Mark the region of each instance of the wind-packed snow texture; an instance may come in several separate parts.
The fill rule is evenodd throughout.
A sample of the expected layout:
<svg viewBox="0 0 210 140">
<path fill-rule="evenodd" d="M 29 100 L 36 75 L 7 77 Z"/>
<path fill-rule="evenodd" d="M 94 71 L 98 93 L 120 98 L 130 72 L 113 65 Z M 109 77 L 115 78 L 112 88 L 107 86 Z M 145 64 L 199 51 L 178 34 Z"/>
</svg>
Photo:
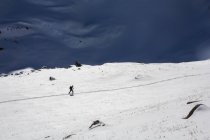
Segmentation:
<svg viewBox="0 0 210 140">
<path fill-rule="evenodd" d="M 167 0 L 133 0 L 131 1 L 125 0 L 35 0 L 0 0 L 0 48 L 5 48 L 0 53 L 0 73 L 9 71 L 26 67 L 38 68 L 44 65 L 51 67 L 65 67 L 71 64 L 76 60 L 80 60 L 84 64 L 101 64 L 107 62 L 123 62 L 127 61 L 138 62 L 178 62 L 198 60 L 209 58 L 210 54 L 209 40 L 210 34 L 210 0 L 175 0 L 171 1 Z"/>
<path fill-rule="evenodd" d="M 80 69 L 74 66 L 67 69 L 62 68 L 34 70 L 30 68 L 25 70 L 15 71 L 6 76 L 0 77 L 0 140 L 72 140 L 76 139 L 83 140 L 156 140 L 196 140 L 210 140 L 210 108 L 210 71 L 210 60 L 197 62 L 173 64 L 172 63 L 158 64 L 128 63 L 111 63 L 95 66 L 84 65 Z M 89 130 L 89 126 L 96 120 L 100 120 L 106 126 L 99 126 Z M 184 119 L 188 114 L 192 108 L 197 105 L 201 104 L 188 119 Z M 70 85 L 74 85 L 75 95 L 70 97 L 68 94 Z M 52 81 L 48 80 L 51 75 L 57 80 Z"/>
</svg>

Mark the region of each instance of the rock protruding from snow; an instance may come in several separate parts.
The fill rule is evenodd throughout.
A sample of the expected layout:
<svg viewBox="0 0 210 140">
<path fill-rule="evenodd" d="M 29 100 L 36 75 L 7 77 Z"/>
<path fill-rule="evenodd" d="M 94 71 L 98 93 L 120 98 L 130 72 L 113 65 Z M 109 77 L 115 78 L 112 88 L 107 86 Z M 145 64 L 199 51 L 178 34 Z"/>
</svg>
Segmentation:
<svg viewBox="0 0 210 140">
<path fill-rule="evenodd" d="M 186 117 L 182 118 L 184 119 L 187 119 L 191 117 L 196 110 L 197 109 L 201 106 L 205 104 L 198 104 L 194 106 Z"/>
<path fill-rule="evenodd" d="M 80 62 L 76 61 L 75 62 L 75 66 L 77 67 L 81 67 L 82 65 Z"/>
<path fill-rule="evenodd" d="M 49 79 L 50 81 L 57 80 L 55 78 L 50 76 Z"/>
<path fill-rule="evenodd" d="M 90 129 L 91 129 L 101 126 L 105 126 L 105 122 L 104 124 L 103 122 L 99 120 L 94 120 L 96 121 L 93 121 L 89 128 Z"/>
</svg>

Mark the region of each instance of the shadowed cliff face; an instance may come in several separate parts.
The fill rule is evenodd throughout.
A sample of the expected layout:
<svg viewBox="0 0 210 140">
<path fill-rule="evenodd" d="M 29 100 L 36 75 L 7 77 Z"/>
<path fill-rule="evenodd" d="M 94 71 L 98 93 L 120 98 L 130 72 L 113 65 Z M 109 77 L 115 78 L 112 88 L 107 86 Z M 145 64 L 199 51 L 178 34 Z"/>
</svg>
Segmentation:
<svg viewBox="0 0 210 140">
<path fill-rule="evenodd" d="M 5 49 L 0 54 L 0 73 L 22 68 L 27 67 L 40 67 L 44 65 L 51 67 L 63 67 L 72 64 L 75 60 L 79 60 L 83 63 L 90 64 L 99 64 L 107 62 L 120 62 L 124 61 L 143 62 L 175 62 L 192 61 L 210 58 L 210 0 L 175 0 L 171 1 L 167 0 L 134 0 L 130 1 L 126 0 L 61 0 L 35 0 L 1 0 L 0 11 L 0 47 Z"/>
</svg>

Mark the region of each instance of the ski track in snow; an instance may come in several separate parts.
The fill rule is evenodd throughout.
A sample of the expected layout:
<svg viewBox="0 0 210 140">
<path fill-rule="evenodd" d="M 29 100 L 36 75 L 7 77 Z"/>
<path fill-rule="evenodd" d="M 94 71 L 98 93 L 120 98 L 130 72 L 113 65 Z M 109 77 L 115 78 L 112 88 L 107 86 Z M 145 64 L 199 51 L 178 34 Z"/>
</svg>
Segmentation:
<svg viewBox="0 0 210 140">
<path fill-rule="evenodd" d="M 187 75 L 181 76 L 173 78 L 171 78 L 163 80 L 158 81 L 145 84 L 138 85 L 126 87 L 124 87 L 112 89 L 107 90 L 107 89 L 100 90 L 94 91 L 80 92 L 74 94 L 80 95 L 78 94 L 91 93 L 103 92 L 112 91 L 121 90 L 125 89 L 136 88 L 141 87 L 148 86 L 161 83 L 168 82 L 174 80 L 185 78 L 197 76 L 209 75 L 210 73 L 203 73 L 205 74 L 201 74 Z M 14 102 L 20 101 L 31 100 L 46 98 L 54 97 L 63 96 L 70 96 L 67 94 L 58 94 L 56 95 L 43 96 L 37 97 L 26 98 L 20 99 L 10 100 L 4 101 L 0 101 L 0 104 Z"/>
</svg>

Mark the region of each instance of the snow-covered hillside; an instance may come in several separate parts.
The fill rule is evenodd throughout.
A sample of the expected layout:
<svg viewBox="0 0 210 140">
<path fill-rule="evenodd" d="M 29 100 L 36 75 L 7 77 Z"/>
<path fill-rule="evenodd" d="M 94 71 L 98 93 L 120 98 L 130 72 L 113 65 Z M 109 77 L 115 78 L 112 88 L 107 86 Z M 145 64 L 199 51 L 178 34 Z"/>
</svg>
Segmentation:
<svg viewBox="0 0 210 140">
<path fill-rule="evenodd" d="M 88 64 L 101 64 L 109 62 L 142 62 L 146 63 L 157 62 L 177 62 L 201 60 L 210 58 L 210 4 L 210 0 L 175 0 L 171 1 L 167 0 L 97 0 L 1 0 L 0 9 L 0 48 L 5 48 L 0 53 L 0 73 L 28 67 L 40 68 L 44 65 L 51 67 L 65 67 L 74 63 L 75 60 L 79 60 L 83 63 Z"/>
<path fill-rule="evenodd" d="M 210 60 L 205 61 L 174 64 L 170 63 L 160 64 L 126 63 L 111 63 L 95 66 L 84 65 L 80 69 L 74 66 L 67 69 L 62 68 L 34 70 L 29 68 L 25 70 L 16 71 L 5 77 L 0 77 L 0 140 L 63 140 L 67 139 L 113 140 L 155 140 L 159 139 L 172 140 L 209 140 L 210 138 L 210 107 Z M 106 125 L 89 129 L 89 126 L 96 120 L 99 120 Z M 184 119 L 193 107 L 202 103 L 188 119 Z M 69 85 L 74 85 L 75 96 L 68 96 Z M 56 80 L 50 81 L 49 76 L 53 76 Z"/>
</svg>

